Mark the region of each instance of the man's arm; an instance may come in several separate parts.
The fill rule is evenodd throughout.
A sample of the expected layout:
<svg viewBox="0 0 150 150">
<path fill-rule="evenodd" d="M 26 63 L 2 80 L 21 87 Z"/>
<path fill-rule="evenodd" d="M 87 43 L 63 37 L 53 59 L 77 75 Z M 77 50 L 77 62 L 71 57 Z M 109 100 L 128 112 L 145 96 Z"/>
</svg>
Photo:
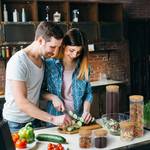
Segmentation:
<svg viewBox="0 0 150 150">
<path fill-rule="evenodd" d="M 47 101 L 52 101 L 53 105 L 58 111 L 62 111 L 63 112 L 65 110 L 64 105 L 63 103 L 57 95 L 51 94 L 47 92 L 45 92 L 42 94 L 42 98 Z"/>
<path fill-rule="evenodd" d="M 27 90 L 26 83 L 23 81 L 18 81 L 10 80 L 11 85 L 13 93 L 13 95 L 15 99 L 15 101 L 20 110 L 24 112 L 30 116 L 46 122 L 50 122 L 56 125 L 58 125 L 64 123 L 67 119 L 64 115 L 60 116 L 53 116 L 49 114 L 48 113 L 41 110 L 36 106 L 30 102 L 27 98 Z"/>
</svg>

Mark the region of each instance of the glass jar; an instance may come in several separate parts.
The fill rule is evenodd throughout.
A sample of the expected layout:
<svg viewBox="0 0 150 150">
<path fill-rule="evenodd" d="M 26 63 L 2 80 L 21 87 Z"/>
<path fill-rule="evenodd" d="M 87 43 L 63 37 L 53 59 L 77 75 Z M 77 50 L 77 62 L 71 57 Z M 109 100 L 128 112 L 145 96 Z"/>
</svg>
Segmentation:
<svg viewBox="0 0 150 150">
<path fill-rule="evenodd" d="M 106 86 L 106 114 L 115 113 L 119 113 L 119 86 L 117 85 L 108 85 L 110 86 Z"/>
<path fill-rule="evenodd" d="M 144 97 L 140 95 L 131 95 L 133 96 L 129 96 L 130 102 L 130 121 L 134 122 L 135 126 L 134 124 L 134 135 L 135 137 L 139 137 L 143 136 L 144 132 L 144 128 L 142 127 L 144 127 L 143 122 L 143 109 L 144 105 L 143 101 Z"/>
<path fill-rule="evenodd" d="M 97 129 L 99 130 L 95 130 L 94 134 L 95 136 L 94 140 L 94 144 L 96 148 L 105 148 L 107 145 L 107 136 L 108 132 L 104 129 Z"/>
<path fill-rule="evenodd" d="M 133 140 L 134 136 L 134 122 L 132 122 L 128 120 L 126 121 L 121 121 L 120 124 L 120 136 L 121 140 L 125 141 L 129 141 Z"/>
<path fill-rule="evenodd" d="M 80 148 L 90 148 L 92 145 L 92 131 L 90 130 L 81 129 L 80 131 L 79 129 L 79 134 L 80 136 L 79 140 L 79 144 Z"/>
</svg>

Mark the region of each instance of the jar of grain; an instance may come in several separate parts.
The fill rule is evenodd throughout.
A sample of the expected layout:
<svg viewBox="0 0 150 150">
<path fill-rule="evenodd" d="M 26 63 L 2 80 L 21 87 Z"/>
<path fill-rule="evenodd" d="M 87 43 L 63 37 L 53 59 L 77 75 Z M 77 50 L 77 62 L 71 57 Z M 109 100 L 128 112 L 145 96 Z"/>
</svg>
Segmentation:
<svg viewBox="0 0 150 150">
<path fill-rule="evenodd" d="M 126 121 L 121 121 L 120 124 L 120 136 L 121 140 L 125 141 L 129 141 L 133 140 L 134 136 L 134 122 L 132 122 L 128 120 Z"/>
<path fill-rule="evenodd" d="M 80 148 L 90 148 L 92 145 L 92 131 L 90 130 L 81 129 L 80 131 L 79 129 L 79 137 L 80 135 L 79 140 L 79 144 Z"/>
<path fill-rule="evenodd" d="M 134 122 L 135 126 L 134 124 L 134 135 L 135 137 L 139 137 L 143 136 L 144 132 L 143 123 L 143 109 L 144 105 L 143 101 L 144 97 L 140 95 L 131 95 L 133 96 L 129 96 L 130 104 L 130 121 Z"/>
<path fill-rule="evenodd" d="M 95 130 L 94 135 L 95 135 L 94 139 L 94 143 L 96 148 L 105 148 L 107 145 L 107 134 L 108 134 L 107 130 L 103 129 L 97 129 L 99 130 Z"/>
</svg>

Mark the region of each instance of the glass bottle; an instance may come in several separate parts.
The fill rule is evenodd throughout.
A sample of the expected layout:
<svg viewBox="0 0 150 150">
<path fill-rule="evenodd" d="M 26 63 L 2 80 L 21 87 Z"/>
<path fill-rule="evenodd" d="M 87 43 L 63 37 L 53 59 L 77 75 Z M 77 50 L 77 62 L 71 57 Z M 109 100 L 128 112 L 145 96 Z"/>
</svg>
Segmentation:
<svg viewBox="0 0 150 150">
<path fill-rule="evenodd" d="M 143 101 L 144 97 L 141 95 L 131 95 L 133 96 L 129 96 L 130 104 L 130 120 L 135 123 L 134 130 L 134 135 L 135 137 L 139 137 L 143 136 L 144 132 L 143 125 L 144 127 L 143 122 L 143 109 L 144 105 Z"/>
<path fill-rule="evenodd" d="M 125 141 L 129 141 L 133 140 L 134 136 L 134 122 L 132 122 L 128 120 L 126 121 L 121 121 L 120 124 L 120 136 L 121 140 Z"/>
<path fill-rule="evenodd" d="M 8 22 L 8 13 L 6 9 L 6 4 L 4 4 L 3 7 L 4 7 L 3 14 L 4 18 L 4 22 Z"/>
<path fill-rule="evenodd" d="M 79 136 L 80 134 L 79 140 L 79 144 L 80 148 L 90 148 L 92 145 L 92 138 L 91 134 L 92 136 L 92 131 L 90 130 L 84 130 L 86 129 L 82 130 L 83 129 L 79 130 Z"/>
<path fill-rule="evenodd" d="M 106 87 L 106 114 L 115 113 L 119 113 L 119 86 L 117 85 L 109 85 L 107 86 Z"/>
<path fill-rule="evenodd" d="M 107 147 L 107 134 L 108 134 L 107 130 L 103 129 L 97 129 L 99 130 L 95 130 L 94 135 L 95 135 L 94 140 L 94 144 L 96 148 L 103 148 Z"/>
<path fill-rule="evenodd" d="M 56 22 L 60 22 L 61 15 L 57 10 L 53 15 L 53 21 Z"/>
<path fill-rule="evenodd" d="M 25 10 L 26 9 L 22 8 L 22 19 L 21 17 L 22 21 L 22 22 L 26 22 L 26 17 Z"/>
<path fill-rule="evenodd" d="M 45 20 L 48 21 L 49 21 L 50 17 L 49 19 L 49 6 L 47 4 L 46 9 L 46 16 Z"/>
</svg>

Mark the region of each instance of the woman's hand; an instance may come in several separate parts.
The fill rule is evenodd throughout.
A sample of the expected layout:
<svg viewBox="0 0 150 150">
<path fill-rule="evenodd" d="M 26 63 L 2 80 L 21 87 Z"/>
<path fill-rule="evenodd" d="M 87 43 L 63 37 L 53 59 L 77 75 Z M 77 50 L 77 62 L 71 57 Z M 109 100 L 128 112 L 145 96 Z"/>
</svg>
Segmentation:
<svg viewBox="0 0 150 150">
<path fill-rule="evenodd" d="M 92 117 L 90 113 L 91 112 L 84 111 L 82 115 L 83 120 L 84 118 L 84 123 L 87 124 L 91 121 Z"/>
<path fill-rule="evenodd" d="M 58 111 L 62 111 L 63 112 L 65 108 L 64 109 L 64 104 L 63 103 L 58 96 L 54 95 L 52 97 L 52 101 L 53 105 L 57 110 Z"/>
<path fill-rule="evenodd" d="M 71 118 L 67 115 L 62 115 L 58 116 L 53 116 L 52 122 L 55 126 L 56 125 L 68 126 L 72 124 L 72 122 Z"/>
</svg>

